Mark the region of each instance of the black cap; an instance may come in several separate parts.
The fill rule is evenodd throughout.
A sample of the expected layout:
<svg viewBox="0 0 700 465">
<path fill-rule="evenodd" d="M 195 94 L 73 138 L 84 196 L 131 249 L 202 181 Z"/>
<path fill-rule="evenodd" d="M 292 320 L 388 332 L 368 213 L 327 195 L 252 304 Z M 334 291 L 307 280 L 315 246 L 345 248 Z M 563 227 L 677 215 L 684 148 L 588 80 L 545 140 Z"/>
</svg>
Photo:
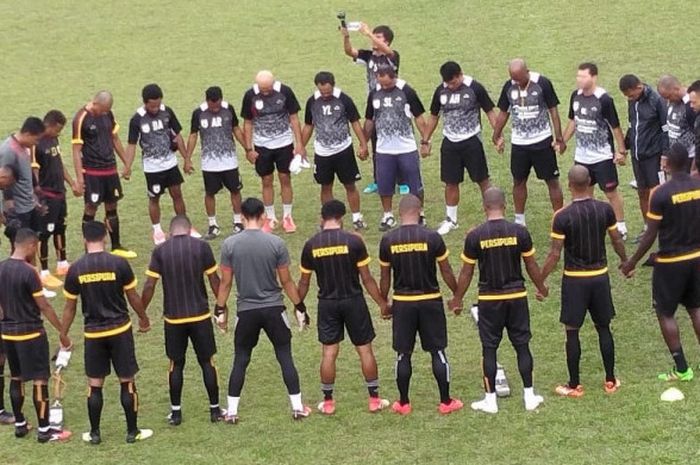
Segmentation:
<svg viewBox="0 0 700 465">
<path fill-rule="evenodd" d="M 220 87 L 216 86 L 212 86 L 207 89 L 205 93 L 206 99 L 206 100 L 211 101 L 217 101 L 221 100 L 223 96 L 222 94 L 222 90 Z"/>
</svg>

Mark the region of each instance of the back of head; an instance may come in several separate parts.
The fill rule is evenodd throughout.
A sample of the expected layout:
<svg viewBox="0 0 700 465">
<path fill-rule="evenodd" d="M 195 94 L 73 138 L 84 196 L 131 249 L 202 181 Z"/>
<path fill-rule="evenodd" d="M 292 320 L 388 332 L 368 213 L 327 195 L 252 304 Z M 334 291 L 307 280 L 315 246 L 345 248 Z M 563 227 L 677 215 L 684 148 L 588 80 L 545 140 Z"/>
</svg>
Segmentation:
<svg viewBox="0 0 700 465">
<path fill-rule="evenodd" d="M 334 75 L 330 72 L 326 71 L 322 71 L 317 73 L 314 79 L 315 85 L 320 85 L 329 84 L 333 86 L 335 85 L 335 80 Z"/>
<path fill-rule="evenodd" d="M 483 197 L 483 205 L 486 210 L 490 211 L 505 210 L 506 200 L 505 194 L 503 190 L 497 187 L 490 187 L 484 192 Z"/>
<path fill-rule="evenodd" d="M 31 116 L 24 121 L 19 133 L 28 134 L 34 136 L 38 136 L 44 133 L 45 129 L 44 123 L 41 119 L 37 117 Z"/>
<path fill-rule="evenodd" d="M 107 230 L 105 224 L 101 222 L 95 221 L 90 221 L 84 223 L 82 227 L 83 237 L 87 243 L 96 243 L 104 241 L 107 234 Z"/>
<path fill-rule="evenodd" d="M 171 219 L 169 230 L 172 235 L 189 234 L 192 228 L 191 222 L 186 215 L 182 214 L 183 215 L 177 215 Z"/>
<path fill-rule="evenodd" d="M 657 86 L 660 90 L 671 91 L 682 86 L 680 82 L 675 76 L 668 74 L 665 75 L 661 76 L 657 84 Z"/>
<path fill-rule="evenodd" d="M 111 108 L 113 102 L 113 98 L 112 93 L 106 90 L 102 90 L 97 92 L 93 98 L 93 103 L 97 104 L 105 108 Z"/>
<path fill-rule="evenodd" d="M 442 78 L 443 82 L 448 82 L 462 74 L 462 70 L 459 64 L 453 61 L 446 61 L 440 68 L 440 74 Z"/>
<path fill-rule="evenodd" d="M 241 211 L 244 218 L 248 220 L 255 220 L 260 219 L 263 215 L 265 210 L 263 202 L 259 199 L 252 197 L 248 197 L 242 202 L 241 207 Z"/>
<path fill-rule="evenodd" d="M 409 194 L 402 197 L 399 203 L 399 214 L 403 217 L 407 215 L 415 215 L 417 218 L 420 214 L 422 206 L 420 199 L 416 196 L 412 194 Z"/>
<path fill-rule="evenodd" d="M 142 99 L 144 103 L 145 103 L 151 100 L 157 100 L 163 98 L 163 93 L 161 88 L 155 83 L 152 83 L 145 86 L 142 90 Z"/>
<path fill-rule="evenodd" d="M 341 220 L 346 213 L 346 208 L 344 202 L 334 199 L 323 204 L 321 211 L 321 216 L 324 221 L 333 220 Z"/>
<path fill-rule="evenodd" d="M 619 88 L 621 92 L 626 92 L 634 89 L 641 85 L 641 81 L 636 75 L 630 74 L 626 74 L 621 77 L 619 81 Z"/>
<path fill-rule="evenodd" d="M 577 192 L 587 192 L 589 188 L 590 184 L 590 174 L 588 169 L 584 166 L 579 165 L 575 165 L 568 171 L 568 177 L 569 185 Z"/>
<path fill-rule="evenodd" d="M 205 90 L 205 97 L 207 101 L 216 102 L 223 99 L 222 89 L 218 86 L 212 86 Z"/>
<path fill-rule="evenodd" d="M 43 123 L 47 126 L 65 126 L 67 120 L 64 114 L 60 110 L 54 109 L 46 113 L 43 119 Z"/>
<path fill-rule="evenodd" d="M 688 163 L 689 157 L 688 150 L 680 143 L 676 142 L 669 148 L 665 155 L 667 159 L 667 165 L 672 172 L 685 172 Z"/>
<path fill-rule="evenodd" d="M 14 244 L 17 246 L 22 246 L 29 245 L 35 243 L 39 240 L 38 235 L 35 231 L 29 228 L 21 228 L 16 232 L 14 240 Z"/>
</svg>

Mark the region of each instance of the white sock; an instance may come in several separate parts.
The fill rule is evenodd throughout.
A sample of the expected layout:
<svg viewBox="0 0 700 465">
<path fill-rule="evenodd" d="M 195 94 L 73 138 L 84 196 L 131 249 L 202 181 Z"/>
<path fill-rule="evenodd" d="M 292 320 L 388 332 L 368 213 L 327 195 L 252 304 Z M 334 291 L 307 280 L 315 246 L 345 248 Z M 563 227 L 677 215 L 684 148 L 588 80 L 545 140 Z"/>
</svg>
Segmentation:
<svg viewBox="0 0 700 465">
<path fill-rule="evenodd" d="M 292 204 L 283 204 L 283 218 L 290 217 L 292 214 Z"/>
<path fill-rule="evenodd" d="M 304 407 L 302 402 L 301 393 L 297 394 L 290 394 L 289 396 L 292 408 L 292 410 L 297 411 L 303 411 Z"/>
<path fill-rule="evenodd" d="M 390 212 L 384 212 L 383 216 L 383 220 L 385 220 L 389 218 L 393 218 L 393 212 L 389 211 Z"/>
<path fill-rule="evenodd" d="M 228 405 L 227 412 L 228 415 L 237 415 L 239 402 L 241 397 L 237 397 L 227 396 L 227 401 Z"/>
<path fill-rule="evenodd" d="M 628 232 L 625 221 L 621 221 L 617 222 L 617 228 L 620 233 L 621 234 L 625 234 Z"/>
<path fill-rule="evenodd" d="M 515 216 L 515 223 L 520 225 L 525 226 L 526 224 L 525 215 L 523 212 L 522 214 L 516 213 Z"/>
<path fill-rule="evenodd" d="M 237 224 L 242 223 L 242 215 L 240 214 L 234 214 L 233 216 L 233 220 L 234 224 Z"/>
<path fill-rule="evenodd" d="M 46 270 L 42 269 L 40 273 L 42 277 L 47 276 L 51 273 L 49 271 L 48 269 Z"/>
<path fill-rule="evenodd" d="M 171 410 L 174 411 L 179 411 L 181 410 L 181 406 L 179 406 L 171 405 Z"/>
<path fill-rule="evenodd" d="M 453 223 L 457 223 L 457 212 L 458 208 L 455 204 L 455 206 L 448 206 L 450 205 L 446 206 L 446 215 Z"/>
<path fill-rule="evenodd" d="M 66 260 L 60 260 L 62 261 L 58 261 L 57 265 L 60 266 L 69 266 L 69 262 Z"/>
<path fill-rule="evenodd" d="M 161 227 L 160 223 L 157 223 L 152 225 L 153 229 L 154 232 L 158 232 L 162 233 L 163 232 Z"/>
<path fill-rule="evenodd" d="M 276 220 L 276 217 L 274 205 L 268 205 L 270 206 L 265 206 L 265 212 L 269 220 Z"/>
<path fill-rule="evenodd" d="M 359 221 L 363 219 L 363 215 L 359 212 L 353 212 L 352 215 L 352 219 L 353 223 Z"/>
<path fill-rule="evenodd" d="M 208 222 L 209 226 L 218 226 L 218 225 L 217 221 L 216 216 L 209 216 L 208 218 Z"/>
<path fill-rule="evenodd" d="M 523 391 L 524 398 L 529 398 L 534 396 L 535 395 L 533 386 L 528 388 L 524 388 Z"/>
</svg>

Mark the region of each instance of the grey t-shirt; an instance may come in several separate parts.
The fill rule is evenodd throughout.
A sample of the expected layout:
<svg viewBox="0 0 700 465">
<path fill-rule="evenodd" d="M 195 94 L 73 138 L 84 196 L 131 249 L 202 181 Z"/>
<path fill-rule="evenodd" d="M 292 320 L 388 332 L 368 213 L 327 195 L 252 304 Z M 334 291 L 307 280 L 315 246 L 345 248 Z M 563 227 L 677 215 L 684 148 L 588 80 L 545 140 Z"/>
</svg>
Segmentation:
<svg viewBox="0 0 700 465">
<path fill-rule="evenodd" d="M 237 308 L 238 312 L 283 305 L 282 291 L 277 276 L 277 267 L 289 265 L 290 260 L 288 251 L 282 239 L 272 234 L 265 233 L 260 230 L 251 230 L 247 229 L 234 236 L 228 237 L 222 244 L 220 265 L 233 271 L 236 283 L 237 293 Z"/>
<path fill-rule="evenodd" d="M 30 156 L 27 150 L 18 143 L 14 136 L 9 136 L 0 146 L 0 167 L 9 167 L 13 171 L 16 181 L 12 186 L 4 190 L 4 200 L 12 200 L 14 204 L 14 211 L 19 214 L 28 213 L 34 209 L 34 202 L 33 179 Z"/>
</svg>

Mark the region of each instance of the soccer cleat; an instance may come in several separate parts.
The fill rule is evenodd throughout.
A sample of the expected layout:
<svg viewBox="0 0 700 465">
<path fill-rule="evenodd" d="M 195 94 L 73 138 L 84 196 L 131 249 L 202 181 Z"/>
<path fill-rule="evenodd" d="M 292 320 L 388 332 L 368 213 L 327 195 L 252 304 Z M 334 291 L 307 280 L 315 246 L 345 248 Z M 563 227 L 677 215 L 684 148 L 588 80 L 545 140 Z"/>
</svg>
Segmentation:
<svg viewBox="0 0 700 465">
<path fill-rule="evenodd" d="M 574 388 L 570 387 L 568 383 L 566 384 L 559 385 L 555 387 L 555 393 L 560 396 L 565 397 L 578 398 L 584 396 L 584 390 L 583 386 L 579 384 Z"/>
<path fill-rule="evenodd" d="M 421 214 L 419 218 L 419 225 L 424 226 L 422 227 L 426 227 L 428 226 L 426 217 L 422 214 Z"/>
<path fill-rule="evenodd" d="M 211 225 L 208 227 L 208 231 L 207 233 L 204 237 L 205 240 L 209 241 L 214 239 L 220 235 L 220 227 L 217 225 Z"/>
<path fill-rule="evenodd" d="M 524 397 L 524 403 L 526 411 L 534 411 L 544 402 L 544 398 L 540 395 L 532 395 Z"/>
<path fill-rule="evenodd" d="M 42 289 L 42 290 L 44 297 L 48 299 L 53 298 L 55 298 L 57 294 L 55 292 L 45 288 Z"/>
<path fill-rule="evenodd" d="M 158 245 L 163 243 L 166 241 L 166 237 L 165 233 L 161 230 L 154 230 L 152 236 L 153 241 L 155 245 Z"/>
<path fill-rule="evenodd" d="M 22 425 L 19 425 L 15 424 L 15 430 L 14 434 L 16 438 L 21 438 L 26 437 L 31 430 L 32 428 L 30 424 L 25 421 Z"/>
<path fill-rule="evenodd" d="M 694 375 L 692 368 L 688 367 L 687 371 L 681 372 L 674 368 L 668 373 L 663 373 L 658 375 L 659 380 L 672 382 L 673 381 L 690 381 L 693 379 Z"/>
<path fill-rule="evenodd" d="M 230 414 L 226 413 L 223 420 L 226 424 L 234 425 L 238 423 L 239 421 L 239 417 L 237 414 L 233 414 L 229 415 Z"/>
<path fill-rule="evenodd" d="M 127 259 L 133 259 L 138 257 L 137 253 L 133 251 L 121 247 L 117 247 L 112 249 L 111 253 L 116 256 Z"/>
<path fill-rule="evenodd" d="M 604 384 L 604 391 L 609 394 L 616 393 L 619 388 L 621 384 L 620 380 L 616 378 L 615 381 L 606 381 Z"/>
<path fill-rule="evenodd" d="M 645 230 L 643 230 L 632 240 L 632 244 L 638 244 L 641 240 L 645 233 Z"/>
<path fill-rule="evenodd" d="M 371 183 L 365 187 L 363 191 L 363 193 L 368 194 L 376 193 L 378 191 L 378 187 L 376 183 Z"/>
<path fill-rule="evenodd" d="M 244 229 L 244 225 L 241 223 L 234 223 L 232 232 L 234 233 L 232 234 L 237 234 L 243 231 Z"/>
<path fill-rule="evenodd" d="M 63 283 L 61 280 L 49 273 L 45 274 L 41 274 L 41 279 L 43 286 L 50 288 L 57 288 L 63 285 Z"/>
<path fill-rule="evenodd" d="M 283 228 L 285 232 L 285 233 L 290 234 L 296 232 L 297 228 L 291 215 L 283 217 Z"/>
<path fill-rule="evenodd" d="M 140 429 L 135 432 L 127 433 L 126 440 L 127 443 L 133 443 L 145 440 L 153 436 L 154 432 L 150 429 Z"/>
<path fill-rule="evenodd" d="M 52 428 L 44 432 L 38 430 L 37 436 L 37 440 L 39 443 L 56 442 L 64 442 L 68 440 L 72 435 L 71 431 Z"/>
<path fill-rule="evenodd" d="M 383 232 L 387 231 L 391 229 L 396 226 L 396 221 L 393 215 L 392 216 L 388 216 L 382 219 L 379 226 L 379 230 Z"/>
<path fill-rule="evenodd" d="M 0 424 L 3 425 L 9 425 L 15 423 L 15 419 L 14 415 L 7 411 L 3 410 L 0 414 Z"/>
<path fill-rule="evenodd" d="M 398 186 L 398 190 L 400 195 L 406 195 L 410 193 L 410 189 L 408 185 L 402 184 Z"/>
<path fill-rule="evenodd" d="M 399 401 L 395 401 L 392 405 L 392 410 L 396 413 L 403 416 L 411 414 L 412 410 L 411 404 L 407 403 L 402 405 Z"/>
<path fill-rule="evenodd" d="M 364 230 L 367 229 L 367 225 L 363 218 L 361 218 L 356 221 L 353 222 L 353 226 L 356 231 Z"/>
<path fill-rule="evenodd" d="M 64 263 L 58 263 L 56 267 L 55 274 L 58 276 L 65 276 L 68 272 L 70 265 L 70 263 L 66 262 Z"/>
<path fill-rule="evenodd" d="M 189 235 L 194 238 L 202 238 L 202 236 L 193 226 L 190 230 L 190 234 Z"/>
<path fill-rule="evenodd" d="M 453 221 L 448 217 L 446 217 L 440 224 L 437 230 L 437 232 L 441 235 L 445 235 L 449 233 L 451 231 L 457 229 L 459 227 L 457 223 Z"/>
<path fill-rule="evenodd" d="M 217 423 L 225 420 L 226 416 L 226 411 L 220 408 L 216 407 L 217 408 L 210 408 L 210 419 L 211 423 Z"/>
<path fill-rule="evenodd" d="M 263 232 L 270 233 L 271 233 L 276 229 L 278 225 L 278 220 L 274 219 L 267 218 L 264 223 L 262 227 Z"/>
<path fill-rule="evenodd" d="M 172 426 L 179 426 L 182 422 L 182 414 L 181 410 L 173 410 L 167 415 L 168 424 Z"/>
<path fill-rule="evenodd" d="M 311 414 L 312 410 L 311 408 L 307 406 L 303 406 L 303 410 L 293 410 L 292 412 L 292 416 L 293 420 L 302 420 L 306 418 Z"/>
<path fill-rule="evenodd" d="M 453 397 L 448 404 L 440 403 L 438 409 L 440 414 L 445 415 L 455 412 L 462 409 L 464 405 L 462 401 Z"/>
<path fill-rule="evenodd" d="M 82 440 L 87 443 L 94 445 L 99 445 L 101 442 L 101 436 L 99 431 L 95 432 L 86 432 L 82 434 Z"/>
<path fill-rule="evenodd" d="M 378 397 L 370 397 L 368 401 L 368 408 L 371 413 L 375 413 L 387 408 L 390 404 L 389 400 Z"/>
<path fill-rule="evenodd" d="M 509 384 L 506 375 L 505 370 L 503 366 L 497 363 L 497 371 L 495 381 L 495 387 L 496 393 L 498 397 L 506 397 L 510 396 L 511 392 Z"/>
<path fill-rule="evenodd" d="M 332 399 L 328 399 L 319 403 L 317 407 L 320 413 L 324 414 L 325 415 L 331 415 L 335 413 L 335 401 Z"/>
<path fill-rule="evenodd" d="M 494 414 L 498 413 L 498 406 L 496 401 L 491 401 L 485 396 L 483 400 L 477 401 L 471 403 L 471 409 L 475 411 L 479 411 L 487 413 Z"/>
</svg>

